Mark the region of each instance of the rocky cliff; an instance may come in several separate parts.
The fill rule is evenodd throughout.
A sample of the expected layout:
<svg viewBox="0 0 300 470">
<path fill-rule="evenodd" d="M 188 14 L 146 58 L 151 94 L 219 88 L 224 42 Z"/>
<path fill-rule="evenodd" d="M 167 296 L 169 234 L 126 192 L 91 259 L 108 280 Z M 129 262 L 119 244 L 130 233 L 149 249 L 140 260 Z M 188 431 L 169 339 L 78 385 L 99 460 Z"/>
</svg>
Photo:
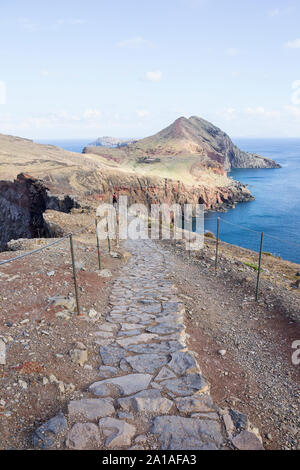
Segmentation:
<svg viewBox="0 0 300 470">
<path fill-rule="evenodd" d="M 82 207 L 95 208 L 101 201 L 110 202 L 114 191 L 118 191 L 120 195 L 127 195 L 129 203 L 142 202 L 149 204 L 166 202 L 191 203 L 203 203 L 206 209 L 220 209 L 234 206 L 236 202 L 248 201 L 253 199 L 247 187 L 230 179 L 221 165 L 211 161 L 206 167 L 200 166 L 197 159 L 178 156 L 175 163 L 172 156 L 170 161 L 166 158 L 161 166 L 161 158 L 148 158 L 137 165 L 123 165 L 94 154 L 79 154 L 68 152 L 53 146 L 36 144 L 31 141 L 11 136 L 0 135 L 0 166 L 1 170 L 0 193 L 0 245 L 3 249 L 10 239 L 29 238 L 39 236 L 53 236 L 49 231 L 42 215 L 48 209 L 68 212 L 78 204 Z M 105 149 L 109 151 L 122 149 Z"/>
<path fill-rule="evenodd" d="M 43 213 L 48 209 L 53 209 L 59 211 L 68 212 L 74 207 L 79 205 L 68 196 L 61 198 L 49 194 L 48 189 L 42 182 L 24 174 L 20 174 L 15 181 L 0 181 L 0 250 L 3 250 L 11 239 L 45 237 L 50 235 L 43 217 Z"/>
<path fill-rule="evenodd" d="M 120 178 L 120 174 L 108 171 L 104 174 L 98 175 L 98 180 L 96 184 L 96 176 L 94 173 L 95 183 L 94 188 L 96 188 L 86 195 L 87 199 L 102 202 L 112 202 L 112 194 L 116 191 L 121 195 L 127 195 L 129 205 L 138 202 L 143 203 L 149 206 L 156 203 L 177 203 L 183 205 L 186 203 L 196 203 L 203 204 L 206 210 L 214 210 L 223 209 L 234 206 L 237 202 L 247 202 L 254 199 L 249 190 L 245 185 L 233 180 L 225 187 L 209 187 L 204 185 L 200 185 L 196 187 L 186 185 L 180 181 L 155 177 L 138 176 L 134 174 L 127 174 Z"/>
</svg>

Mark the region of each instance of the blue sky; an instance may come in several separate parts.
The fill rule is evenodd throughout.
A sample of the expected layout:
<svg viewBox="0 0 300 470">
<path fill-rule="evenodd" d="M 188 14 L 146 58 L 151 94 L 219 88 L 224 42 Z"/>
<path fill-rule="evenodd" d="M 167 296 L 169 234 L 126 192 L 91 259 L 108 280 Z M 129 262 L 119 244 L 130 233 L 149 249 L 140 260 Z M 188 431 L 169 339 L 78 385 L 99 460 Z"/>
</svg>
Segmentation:
<svg viewBox="0 0 300 470">
<path fill-rule="evenodd" d="M 300 1 L 278 0 L 138 0 L 42 0 L 0 0 L 0 132 L 38 139 L 71 138 L 92 138 L 103 135 L 126 137 L 140 137 L 153 134 L 180 116 L 198 115 L 211 121 L 234 137 L 300 137 Z"/>
</svg>

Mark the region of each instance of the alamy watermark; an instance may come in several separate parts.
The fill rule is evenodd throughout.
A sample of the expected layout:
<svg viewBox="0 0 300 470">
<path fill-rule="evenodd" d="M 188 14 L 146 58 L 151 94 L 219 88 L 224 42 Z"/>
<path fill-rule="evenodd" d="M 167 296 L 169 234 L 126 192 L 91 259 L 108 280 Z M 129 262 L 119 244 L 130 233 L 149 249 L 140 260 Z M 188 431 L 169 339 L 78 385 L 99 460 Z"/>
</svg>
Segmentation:
<svg viewBox="0 0 300 470">
<path fill-rule="evenodd" d="M 0 80 L 0 106 L 1 104 L 5 105 L 6 103 L 6 86 L 5 82 Z"/>
<path fill-rule="evenodd" d="M 295 365 L 299 365 L 300 363 L 300 340 L 294 340 L 292 344 L 292 349 L 296 349 L 295 350 L 292 355 L 291 360 L 292 358 L 292 364 Z"/>
<path fill-rule="evenodd" d="M 109 236 L 110 239 L 126 240 L 127 239 L 136 240 L 140 239 L 145 240 L 149 239 L 156 240 L 160 239 L 167 240 L 185 240 L 185 245 L 187 250 L 198 250 L 203 248 L 204 240 L 204 206 L 201 204 L 186 204 L 182 207 L 180 204 L 152 204 L 150 208 L 147 205 L 138 203 L 128 206 L 128 201 L 127 196 L 120 196 L 118 204 L 103 203 L 98 206 L 96 214 L 98 218 L 97 231 L 100 240 L 105 240 Z"/>
</svg>

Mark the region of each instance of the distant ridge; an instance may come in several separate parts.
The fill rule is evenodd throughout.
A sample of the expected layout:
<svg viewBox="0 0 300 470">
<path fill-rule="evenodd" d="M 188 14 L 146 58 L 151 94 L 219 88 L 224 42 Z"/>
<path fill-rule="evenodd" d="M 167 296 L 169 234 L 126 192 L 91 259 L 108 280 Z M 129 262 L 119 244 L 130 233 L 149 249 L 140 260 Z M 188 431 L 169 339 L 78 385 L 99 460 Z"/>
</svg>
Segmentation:
<svg viewBox="0 0 300 470">
<path fill-rule="evenodd" d="M 136 142 L 136 140 L 132 139 L 123 139 L 107 136 L 102 136 L 104 137 L 100 137 L 93 142 L 87 145 L 90 146 L 101 146 L 111 148 L 121 147 L 126 146 L 132 143 Z"/>
</svg>

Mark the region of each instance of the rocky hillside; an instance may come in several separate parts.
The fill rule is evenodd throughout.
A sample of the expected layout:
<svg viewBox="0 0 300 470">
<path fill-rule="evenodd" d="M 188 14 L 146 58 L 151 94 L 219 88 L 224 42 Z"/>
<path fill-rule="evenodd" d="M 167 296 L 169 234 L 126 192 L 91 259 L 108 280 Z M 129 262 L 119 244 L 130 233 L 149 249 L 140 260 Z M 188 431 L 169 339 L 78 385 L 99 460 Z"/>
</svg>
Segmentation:
<svg viewBox="0 0 300 470">
<path fill-rule="evenodd" d="M 175 157 L 156 158 L 156 163 L 152 163 L 152 156 L 138 164 L 134 160 L 119 162 L 94 153 L 80 154 L 66 151 L 54 146 L 37 144 L 27 139 L 0 134 L 0 168 L 1 172 L 0 191 L 0 249 L 4 248 L 11 239 L 41 236 L 47 236 L 47 230 L 42 215 L 47 209 L 51 209 L 68 212 L 75 206 L 94 208 L 101 202 L 110 202 L 113 192 L 117 191 L 121 194 L 128 195 L 128 203 L 143 202 L 149 205 L 163 202 L 185 204 L 186 202 L 203 203 L 206 209 L 221 209 L 234 206 L 238 202 L 250 201 L 253 197 L 247 187 L 227 177 L 226 172 L 221 165 L 211 161 L 211 165 L 201 166 L 196 155 L 180 155 Z M 104 149 L 109 152 L 123 152 L 131 146 L 118 149 Z"/>
<path fill-rule="evenodd" d="M 235 146 L 227 134 L 217 127 L 205 120 L 196 116 L 193 116 L 188 119 L 184 117 L 180 117 L 171 125 L 152 136 L 142 139 L 130 144 L 125 147 L 111 150 L 92 147 L 86 147 L 83 153 L 96 153 L 108 159 L 122 164 L 126 161 L 134 160 L 138 163 L 157 163 L 157 157 L 163 159 L 167 157 L 173 157 L 175 160 L 181 157 L 194 157 L 195 164 L 203 168 L 212 168 L 227 171 L 233 168 L 277 168 L 281 167 L 277 163 L 270 159 L 242 151 Z"/>
</svg>

